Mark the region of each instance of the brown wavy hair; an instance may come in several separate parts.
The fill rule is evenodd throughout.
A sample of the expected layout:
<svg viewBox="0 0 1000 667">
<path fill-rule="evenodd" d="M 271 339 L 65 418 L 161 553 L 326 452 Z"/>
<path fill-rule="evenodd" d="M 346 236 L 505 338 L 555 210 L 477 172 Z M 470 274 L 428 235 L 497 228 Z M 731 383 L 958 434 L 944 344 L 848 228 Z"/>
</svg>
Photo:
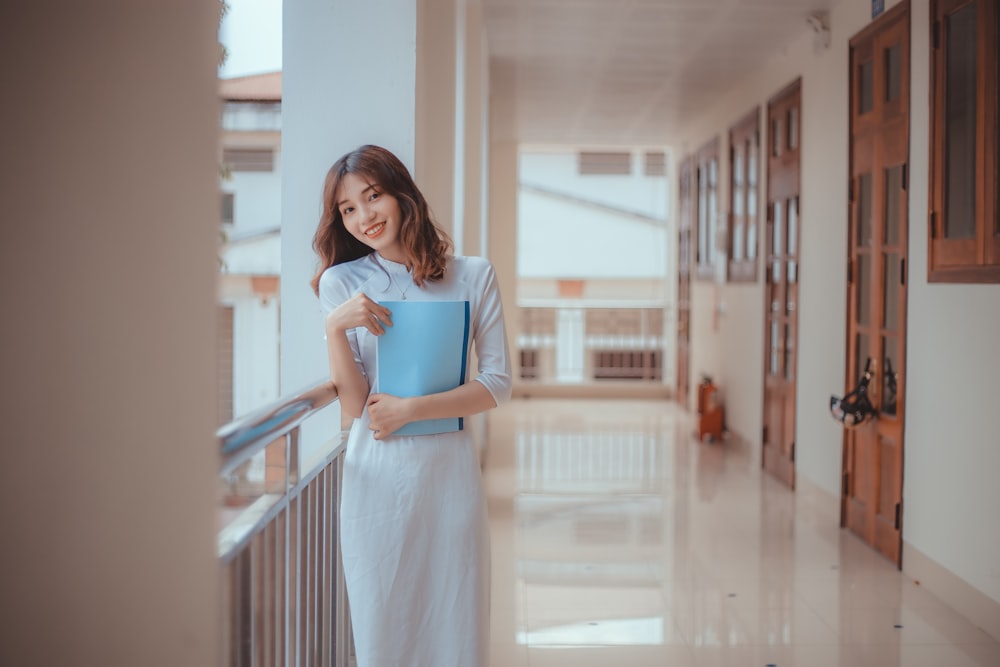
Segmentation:
<svg viewBox="0 0 1000 667">
<path fill-rule="evenodd" d="M 434 222 L 426 201 L 404 164 L 390 151 L 374 145 L 364 145 L 344 155 L 333 164 L 326 176 L 323 191 L 322 214 L 313 241 L 313 248 L 320 258 L 320 267 L 310 283 L 314 292 L 318 295 L 320 277 L 327 268 L 371 254 L 374 250 L 350 234 L 345 227 L 336 200 L 342 181 L 347 174 L 362 176 L 398 201 L 402 217 L 399 234 L 399 239 L 406 258 L 405 263 L 417 285 L 422 286 L 428 281 L 440 280 L 445 274 L 447 257 L 452 248 L 451 238 Z"/>
</svg>

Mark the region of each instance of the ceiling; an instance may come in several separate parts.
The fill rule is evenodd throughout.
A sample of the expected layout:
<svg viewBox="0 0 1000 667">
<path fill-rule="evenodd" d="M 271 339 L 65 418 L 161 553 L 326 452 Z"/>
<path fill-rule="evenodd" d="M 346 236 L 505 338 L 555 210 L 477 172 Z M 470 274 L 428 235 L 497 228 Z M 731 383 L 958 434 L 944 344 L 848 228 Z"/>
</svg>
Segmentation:
<svg viewBox="0 0 1000 667">
<path fill-rule="evenodd" d="M 796 38 L 810 30 L 805 18 L 817 10 L 829 9 L 837 0 L 482 0 L 492 68 L 513 88 L 514 135 L 520 143 L 591 145 L 660 145 L 668 143 L 678 128 Z"/>
</svg>

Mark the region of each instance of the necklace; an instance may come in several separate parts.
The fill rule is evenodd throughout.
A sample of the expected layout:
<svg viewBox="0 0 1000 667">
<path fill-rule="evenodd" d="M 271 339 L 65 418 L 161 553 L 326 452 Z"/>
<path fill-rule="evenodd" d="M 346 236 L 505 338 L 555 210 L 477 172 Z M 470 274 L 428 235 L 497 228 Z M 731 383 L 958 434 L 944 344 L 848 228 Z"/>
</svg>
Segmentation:
<svg viewBox="0 0 1000 667">
<path fill-rule="evenodd" d="M 386 273 L 388 276 L 392 287 L 399 292 L 401 300 L 407 300 L 406 293 L 413 284 L 407 285 L 405 289 L 401 288 L 395 280 L 391 267 L 386 266 L 382 261 L 382 259 L 376 251 L 375 254 L 375 260 Z"/>
</svg>

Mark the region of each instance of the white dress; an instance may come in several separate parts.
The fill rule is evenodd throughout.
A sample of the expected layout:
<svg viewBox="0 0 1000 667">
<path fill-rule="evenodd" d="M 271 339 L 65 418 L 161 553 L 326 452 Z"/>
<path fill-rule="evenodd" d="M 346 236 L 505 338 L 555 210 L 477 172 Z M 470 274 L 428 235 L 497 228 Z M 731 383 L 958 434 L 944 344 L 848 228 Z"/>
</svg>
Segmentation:
<svg viewBox="0 0 1000 667">
<path fill-rule="evenodd" d="M 394 436 L 381 441 L 373 440 L 367 409 L 351 428 L 345 459 L 340 525 L 341 545 L 359 667 L 485 667 L 488 663 L 489 625 L 489 547 L 485 497 L 482 489 L 479 454 L 468 431 L 422 436 Z M 492 264 L 479 257 L 451 257 L 443 280 L 414 285 L 405 266 L 371 255 L 326 269 L 320 280 L 320 301 L 326 313 L 361 291 L 374 300 L 468 300 L 470 304 L 470 346 L 474 344 L 479 366 L 475 379 L 488 389 L 498 405 L 510 399 L 511 373 L 501 301 Z M 356 363 L 376 393 L 376 337 L 362 327 L 347 332 Z"/>
</svg>

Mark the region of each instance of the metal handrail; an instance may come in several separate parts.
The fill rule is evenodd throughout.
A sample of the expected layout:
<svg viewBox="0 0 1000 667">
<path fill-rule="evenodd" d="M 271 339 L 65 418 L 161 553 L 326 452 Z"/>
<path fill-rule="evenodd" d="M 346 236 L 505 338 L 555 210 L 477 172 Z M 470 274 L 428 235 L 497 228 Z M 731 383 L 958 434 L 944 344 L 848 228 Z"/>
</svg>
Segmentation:
<svg viewBox="0 0 1000 667">
<path fill-rule="evenodd" d="M 233 470 L 259 453 L 274 462 L 266 462 L 263 484 L 248 487 L 249 492 L 232 496 L 245 501 L 234 518 L 227 518 L 218 535 L 218 556 L 222 574 L 224 665 L 286 665 L 348 667 L 352 657 L 352 637 L 337 526 L 340 507 L 346 432 L 312 446 L 310 460 L 300 469 L 303 422 L 338 400 L 333 382 L 323 381 L 261 408 L 220 428 L 216 433 L 221 452 L 220 477 L 234 477 Z"/>
<path fill-rule="evenodd" d="M 258 409 L 221 427 L 216 433 L 221 453 L 220 474 L 225 475 L 263 449 L 270 443 L 293 430 L 312 414 L 336 401 L 338 396 L 336 388 L 331 381 L 324 381 Z"/>
</svg>

